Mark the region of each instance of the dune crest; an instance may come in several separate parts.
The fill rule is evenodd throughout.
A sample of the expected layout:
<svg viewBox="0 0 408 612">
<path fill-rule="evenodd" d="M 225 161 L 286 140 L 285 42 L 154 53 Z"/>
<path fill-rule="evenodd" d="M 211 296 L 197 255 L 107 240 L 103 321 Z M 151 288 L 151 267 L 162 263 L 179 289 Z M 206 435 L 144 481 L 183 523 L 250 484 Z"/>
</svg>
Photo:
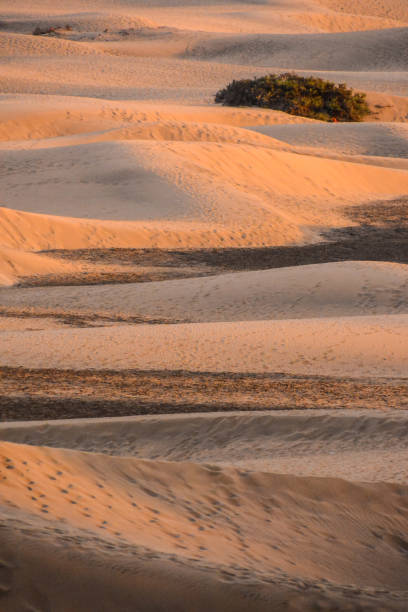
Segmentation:
<svg viewBox="0 0 408 612">
<path fill-rule="evenodd" d="M 214 142 L 140 141 L 100 143 L 21 151 L 3 151 L 3 157 L 12 172 L 4 184 L 8 189 L 8 207 L 0 210 L 0 243 L 9 248 L 29 250 L 119 247 L 123 246 L 174 248 L 181 244 L 192 247 L 281 245 L 317 239 L 319 230 L 347 224 L 342 206 L 404 195 L 408 185 L 407 171 L 320 158 L 260 146 Z M 57 184 L 58 194 L 54 199 L 49 197 L 49 182 Z M 60 215 L 65 209 L 70 211 L 71 218 Z M 78 162 L 78 154 L 91 161 Z M 38 176 L 27 180 L 27 171 Z M 300 189 L 303 195 L 300 201 L 297 196 Z M 86 210 L 81 204 L 86 199 Z M 348 179 L 344 185 L 345 172 Z"/>
<path fill-rule="evenodd" d="M 0 285 L 10 286 L 17 282 L 23 276 L 31 276 L 54 273 L 70 273 L 77 272 L 81 269 L 77 264 L 65 262 L 46 256 L 24 251 L 0 247 Z"/>
<path fill-rule="evenodd" d="M 70 0 L 17 0 L 3 7 L 0 26 L 0 421 L 0 610 L 4 612 L 403 612 L 408 609 L 408 441 L 408 1 L 404 0 Z M 365 94 L 371 111 L 362 123 L 329 123 L 270 109 L 215 104 L 216 93 L 233 81 L 289 72 L 328 80 Z"/>
<path fill-rule="evenodd" d="M 257 321 L 235 322 L 129 326 L 123 325 L 117 327 L 15 332 L 2 332 L 3 348 L 2 365 L 30 368 L 46 368 L 51 362 L 56 369 L 93 369 L 121 370 L 125 369 L 218 372 L 286 372 L 296 374 L 316 374 L 345 377 L 407 377 L 408 315 L 403 314 L 354 317 Z M 171 353 L 163 352 L 161 347 L 171 347 Z M 109 355 L 104 349 L 109 345 Z"/>
<path fill-rule="evenodd" d="M 153 558 L 171 555 L 187 560 L 202 570 L 207 562 L 213 571 L 234 563 L 242 570 L 258 567 L 259 579 L 282 572 L 294 577 L 301 573 L 304 579 L 318 582 L 324 567 L 331 582 L 375 587 L 384 583 L 384 572 L 390 587 L 396 590 L 404 588 L 403 552 L 398 549 L 398 535 L 405 527 L 406 496 L 404 487 L 390 484 L 356 484 L 336 479 L 308 478 L 252 472 L 246 473 L 230 468 L 221 469 L 210 466 L 116 458 L 67 450 L 21 445 L 3 442 L 1 446 L 3 483 L 5 487 L 2 505 L 6 514 L 10 504 L 43 527 L 69 522 L 72 528 L 106 536 L 109 541 L 126 541 L 139 547 L 141 557 L 144 551 L 156 552 Z M 331 562 L 330 538 L 321 538 L 322 533 L 338 533 L 340 551 L 335 563 Z M 345 535 L 351 529 L 354 536 L 345 538 L 339 531 L 338 505 L 347 507 Z M 305 511 L 316 521 L 316 529 L 301 529 L 298 522 Z M 302 547 L 303 567 L 298 567 L 285 560 Z M 350 562 L 350 544 L 364 562 L 356 569 Z M 384 559 L 382 569 L 373 561 L 372 545 Z M 361 504 L 366 507 L 362 517 Z"/>
<path fill-rule="evenodd" d="M 206 277 L 119 285 L 113 295 L 110 287 L 99 286 L 71 287 L 43 287 L 2 292 L 2 307 L 15 308 L 31 307 L 35 309 L 61 312 L 69 305 L 78 313 L 91 315 L 97 302 L 100 311 L 124 315 L 160 317 L 191 322 L 262 320 L 275 319 L 294 319 L 375 314 L 401 314 L 408 311 L 408 265 L 377 262 L 337 262 L 271 270 L 240 272 Z"/>
</svg>

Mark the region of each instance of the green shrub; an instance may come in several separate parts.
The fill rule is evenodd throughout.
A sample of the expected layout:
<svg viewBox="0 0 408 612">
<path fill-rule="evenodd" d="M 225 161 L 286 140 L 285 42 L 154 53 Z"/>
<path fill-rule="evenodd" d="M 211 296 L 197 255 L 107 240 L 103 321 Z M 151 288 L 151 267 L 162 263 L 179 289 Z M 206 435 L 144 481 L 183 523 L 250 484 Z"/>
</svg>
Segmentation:
<svg viewBox="0 0 408 612">
<path fill-rule="evenodd" d="M 355 93 L 344 84 L 338 84 L 315 77 L 304 77 L 291 73 L 284 73 L 279 75 L 272 74 L 252 79 L 235 80 L 217 93 L 215 97 L 215 102 L 230 106 L 257 106 L 286 112 L 292 114 L 327 121 L 360 121 L 371 113 L 364 93 Z"/>
</svg>

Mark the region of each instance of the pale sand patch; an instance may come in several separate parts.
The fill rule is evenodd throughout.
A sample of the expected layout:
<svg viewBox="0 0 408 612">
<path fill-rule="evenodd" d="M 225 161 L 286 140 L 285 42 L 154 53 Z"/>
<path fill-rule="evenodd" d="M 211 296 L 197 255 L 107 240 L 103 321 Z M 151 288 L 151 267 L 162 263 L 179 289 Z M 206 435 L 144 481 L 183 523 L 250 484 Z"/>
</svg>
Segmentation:
<svg viewBox="0 0 408 612">
<path fill-rule="evenodd" d="M 292 126 L 288 125 L 258 126 L 253 128 L 256 132 L 267 135 L 272 137 L 273 141 L 277 139 L 285 143 L 296 146 L 303 146 L 320 149 L 328 149 L 339 155 L 358 155 L 403 158 L 408 158 L 408 124 L 402 123 L 378 123 L 374 125 L 367 123 L 344 124 L 316 123 L 312 124 Z"/>
<path fill-rule="evenodd" d="M 204 38 L 189 46 L 185 53 L 185 57 L 240 66 L 248 64 L 255 66 L 277 66 L 289 68 L 293 70 L 362 71 L 381 71 L 388 70 L 405 72 L 407 53 L 404 41 L 408 28 L 398 28 L 353 32 L 322 34 L 297 34 L 293 35 L 277 34 L 255 34 L 221 35 Z"/>
<path fill-rule="evenodd" d="M 408 315 L 380 315 L 376 316 L 313 319 L 165 325 L 140 325 L 109 328 L 56 330 L 29 332 L 5 332 L 1 333 L 2 351 L 1 359 L 4 366 L 36 368 L 47 367 L 81 369 L 110 369 L 179 370 L 218 372 L 279 372 L 357 377 L 362 376 L 404 377 L 408 375 L 407 358 L 408 336 Z"/>
<path fill-rule="evenodd" d="M 408 265 L 380 262 L 354 262 L 350 261 L 256 271 L 232 273 L 206 277 L 120 285 L 47 287 L 0 290 L 0 300 L 3 308 L 30 308 L 41 311 L 73 312 L 91 315 L 96 309 L 105 313 L 173 319 L 192 322 L 221 321 L 240 321 L 344 316 L 378 314 L 395 314 L 408 312 Z"/>
</svg>

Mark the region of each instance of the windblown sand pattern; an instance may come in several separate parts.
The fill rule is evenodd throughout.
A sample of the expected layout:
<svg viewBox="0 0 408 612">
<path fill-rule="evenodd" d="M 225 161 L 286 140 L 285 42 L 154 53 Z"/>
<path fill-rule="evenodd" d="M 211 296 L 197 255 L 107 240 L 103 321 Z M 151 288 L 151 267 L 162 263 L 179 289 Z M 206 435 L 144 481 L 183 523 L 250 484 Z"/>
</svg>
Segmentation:
<svg viewBox="0 0 408 612">
<path fill-rule="evenodd" d="M 408 12 L 406 0 L 132 0 L 17 1 L 3 7 L 0 23 L 0 417 L 0 610 L 6 612 L 135 612 L 406 611 L 408 607 L 408 55 Z M 215 92 L 233 79 L 291 70 L 343 82 L 367 94 L 372 113 L 364 123 L 329 124 L 266 109 L 219 107 L 213 101 Z"/>
</svg>

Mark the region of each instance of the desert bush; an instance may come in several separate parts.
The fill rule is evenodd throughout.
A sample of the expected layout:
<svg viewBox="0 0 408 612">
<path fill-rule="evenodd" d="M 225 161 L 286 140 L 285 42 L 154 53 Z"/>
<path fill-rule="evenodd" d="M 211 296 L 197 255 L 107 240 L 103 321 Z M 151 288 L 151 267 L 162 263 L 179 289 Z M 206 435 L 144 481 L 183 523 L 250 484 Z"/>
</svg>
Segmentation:
<svg viewBox="0 0 408 612">
<path fill-rule="evenodd" d="M 230 106 L 257 106 L 286 112 L 292 114 L 327 121 L 360 121 L 371 113 L 364 93 L 355 93 L 344 84 L 338 84 L 315 77 L 303 77 L 293 73 L 285 73 L 278 75 L 272 74 L 252 79 L 235 80 L 215 94 L 215 102 Z"/>
<path fill-rule="evenodd" d="M 56 28 L 54 27 L 46 27 L 42 28 L 39 26 L 38 26 L 33 30 L 32 34 L 36 36 L 51 34 L 55 33 Z"/>
<path fill-rule="evenodd" d="M 68 31 L 72 31 L 73 29 L 71 25 L 69 24 L 64 25 L 66 26 L 46 26 L 42 27 L 38 26 L 33 30 L 32 34 L 36 36 L 47 35 L 57 35 L 63 31 L 63 30 Z"/>
</svg>

